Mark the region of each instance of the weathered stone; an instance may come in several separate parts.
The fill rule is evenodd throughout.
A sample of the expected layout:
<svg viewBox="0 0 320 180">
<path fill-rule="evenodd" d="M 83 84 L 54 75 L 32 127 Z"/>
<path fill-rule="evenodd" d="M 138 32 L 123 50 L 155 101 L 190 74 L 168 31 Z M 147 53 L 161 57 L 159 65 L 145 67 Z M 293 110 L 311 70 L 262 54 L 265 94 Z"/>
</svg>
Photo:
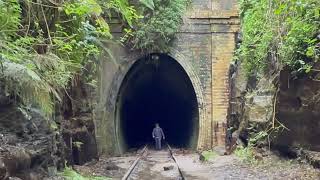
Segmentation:
<svg viewBox="0 0 320 180">
<path fill-rule="evenodd" d="M 244 115 L 246 119 L 250 122 L 261 123 L 265 123 L 271 120 L 272 119 L 274 102 L 275 92 L 276 92 L 274 86 L 271 81 L 265 78 L 261 78 L 258 82 L 255 88 L 256 89 L 251 92 L 246 94 L 245 99 Z"/>
<path fill-rule="evenodd" d="M 215 146 L 217 147 L 213 147 L 212 151 L 213 149 L 213 153 L 214 152 L 221 156 L 224 155 L 224 154 L 226 150 L 226 148 L 222 146 Z"/>
<path fill-rule="evenodd" d="M 263 96 L 256 95 L 252 97 L 249 98 L 252 100 L 247 99 L 247 101 L 245 102 L 252 101 L 251 103 L 247 104 L 246 105 L 245 109 L 246 117 L 247 117 L 249 122 L 255 122 L 264 123 L 268 122 L 271 118 L 273 113 L 273 107 L 272 103 L 273 99 L 273 96 L 267 96 L 263 95 Z"/>
<path fill-rule="evenodd" d="M 168 166 L 164 166 L 163 168 L 165 172 L 166 171 L 174 169 L 174 166 L 172 165 Z"/>
<path fill-rule="evenodd" d="M 45 168 L 48 164 L 52 164 L 56 165 L 57 159 L 54 154 L 58 151 L 54 145 L 56 140 L 54 134 L 50 129 L 47 119 L 36 109 L 30 109 L 26 111 L 19 109 L 13 105 L 9 105 L 0 109 L 0 162 L 3 162 L 8 176 L 15 176 L 20 177 L 18 174 L 22 175 L 26 173 L 28 178 L 23 177 L 22 179 L 35 179 L 36 173 L 32 172 L 31 169 L 35 170 L 39 168 Z"/>
<path fill-rule="evenodd" d="M 111 164 L 107 166 L 106 169 L 107 170 L 119 170 L 119 167 L 114 164 Z"/>
<path fill-rule="evenodd" d="M 306 160 L 314 167 L 316 168 L 320 168 L 320 152 L 316 151 L 312 151 L 305 150 L 303 151 L 303 155 L 304 155 Z"/>
<path fill-rule="evenodd" d="M 198 149 L 209 149 L 213 146 L 225 146 L 225 138 L 230 91 L 229 90 L 229 65 L 233 57 L 235 46 L 237 32 L 239 29 L 238 6 L 235 0 L 226 1 L 220 0 L 212 2 L 210 1 L 192 0 L 193 8 L 187 12 L 182 26 L 172 42 L 172 49 L 167 54 L 179 63 L 189 77 L 195 92 L 199 106 L 198 135 L 194 136 L 192 146 Z M 117 104 L 118 93 L 122 82 L 130 68 L 142 57 L 146 55 L 138 51 L 130 51 L 130 49 L 115 45 L 111 45 L 107 48 L 111 50 L 116 63 L 107 56 L 101 56 L 107 61 L 101 61 L 101 71 L 99 76 L 98 89 L 98 93 L 99 100 L 94 113 L 96 132 L 96 136 L 98 147 L 100 153 L 120 153 L 125 149 L 125 145 L 122 140 L 121 129 L 117 129 L 119 124 L 117 117 Z M 116 37 L 119 36 L 119 28 L 117 28 L 117 22 L 112 22 L 112 31 Z M 239 84 L 239 90 L 245 87 Z"/>
<path fill-rule="evenodd" d="M 315 151 L 320 151 L 320 142 L 317 137 L 320 137 L 320 131 L 319 133 L 320 123 L 319 119 L 320 115 L 320 103 L 319 105 L 320 96 L 319 95 L 320 83 L 311 79 L 307 77 L 302 78 L 293 80 L 290 79 L 290 72 L 283 70 L 280 75 L 280 92 L 278 96 L 277 113 L 276 118 L 285 126 L 289 129 L 282 132 L 280 136 L 278 136 L 274 143 L 278 147 L 304 147 L 310 150 Z"/>
<path fill-rule="evenodd" d="M 235 82 L 232 84 L 233 92 L 234 90 L 233 97 L 235 98 L 243 96 L 246 92 L 248 82 L 248 78 L 243 66 L 244 65 L 240 65 L 236 67 L 235 67 L 236 69 L 237 67 L 236 72 L 233 73 L 231 79 L 232 82 Z"/>
<path fill-rule="evenodd" d="M 73 164 L 73 163 L 81 165 L 93 159 L 93 158 L 97 158 L 97 149 L 96 142 L 94 134 L 94 128 L 92 116 L 89 114 L 81 114 L 81 116 L 76 116 L 69 120 L 64 121 L 62 126 L 64 130 L 63 133 L 64 140 L 66 144 L 67 148 L 66 152 L 68 157 L 67 158 L 69 163 Z"/>
<path fill-rule="evenodd" d="M 23 171 L 29 169 L 31 166 L 31 159 L 30 155 L 26 152 L 24 148 L 20 148 L 15 146 L 3 146 L 1 151 L 0 158 L 0 162 L 3 162 L 3 164 L 8 173 L 8 174 L 13 175 L 21 171 Z"/>
</svg>

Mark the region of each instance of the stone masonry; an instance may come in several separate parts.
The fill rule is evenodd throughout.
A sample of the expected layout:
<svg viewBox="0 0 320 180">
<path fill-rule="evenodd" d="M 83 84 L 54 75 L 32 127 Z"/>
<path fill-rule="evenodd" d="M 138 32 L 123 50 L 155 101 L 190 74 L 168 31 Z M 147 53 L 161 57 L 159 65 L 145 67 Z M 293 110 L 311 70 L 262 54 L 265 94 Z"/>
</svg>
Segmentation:
<svg viewBox="0 0 320 180">
<path fill-rule="evenodd" d="M 196 149 L 209 149 L 215 146 L 224 146 L 229 100 L 229 66 L 233 56 L 235 45 L 235 38 L 239 28 L 238 8 L 236 0 L 193 0 L 192 4 L 188 10 L 184 19 L 184 23 L 174 42 L 172 50 L 168 55 L 172 57 L 184 68 L 190 79 L 194 87 L 198 102 L 199 112 L 199 131 Z M 124 77 L 134 62 L 144 55 L 138 52 L 134 52 L 117 45 L 110 46 L 117 61 L 117 64 L 110 61 L 102 61 L 99 88 L 100 99 L 95 114 L 96 134 L 98 146 L 100 153 L 116 153 L 121 151 L 117 135 L 118 127 L 115 117 L 117 94 Z M 115 36 L 121 33 L 116 27 L 113 32 Z M 106 98 L 103 94 L 107 94 Z"/>
</svg>

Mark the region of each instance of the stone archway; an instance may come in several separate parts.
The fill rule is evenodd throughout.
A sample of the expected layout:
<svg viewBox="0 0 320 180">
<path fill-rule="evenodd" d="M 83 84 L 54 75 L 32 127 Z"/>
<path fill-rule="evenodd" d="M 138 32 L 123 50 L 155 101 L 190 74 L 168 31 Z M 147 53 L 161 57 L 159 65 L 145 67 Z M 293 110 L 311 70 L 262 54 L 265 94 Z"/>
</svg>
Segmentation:
<svg viewBox="0 0 320 180">
<path fill-rule="evenodd" d="M 202 89 L 200 80 L 198 76 L 191 66 L 191 64 L 183 54 L 176 50 L 172 50 L 169 54 L 172 58 L 176 60 L 184 69 L 188 75 L 191 81 L 195 91 L 197 97 L 199 116 L 199 125 L 197 145 L 197 149 L 203 147 L 205 143 L 205 136 L 206 136 L 211 133 L 205 130 L 207 107 L 204 100 L 203 90 Z"/>
<path fill-rule="evenodd" d="M 202 144 L 198 142 L 201 137 L 202 133 L 200 132 L 204 130 L 203 124 L 204 124 L 206 108 L 205 109 L 204 103 L 200 81 L 198 77 L 187 60 L 183 58 L 183 55 L 176 52 L 173 53 L 164 55 L 173 60 L 182 68 L 189 80 L 195 95 L 196 107 L 196 115 L 197 123 L 192 125 L 195 132 L 197 133 L 192 135 L 190 142 L 193 144 L 188 147 L 197 148 Z M 116 140 L 117 147 L 116 148 L 118 152 L 122 153 L 128 144 L 123 134 L 123 124 L 121 124 L 122 121 L 120 120 L 122 116 L 121 111 L 119 107 L 123 107 L 121 106 L 122 100 L 119 100 L 122 92 L 123 86 L 122 84 L 126 81 L 126 77 L 130 72 L 137 64 L 144 57 L 135 59 L 131 61 L 126 67 L 124 71 L 121 71 L 121 78 L 117 78 L 117 81 L 121 83 L 117 83 L 118 87 L 117 87 L 117 95 L 115 101 L 113 121 L 114 123 L 114 133 Z M 169 127 L 164 127 L 167 128 Z M 170 135 L 170 130 L 169 133 Z"/>
</svg>

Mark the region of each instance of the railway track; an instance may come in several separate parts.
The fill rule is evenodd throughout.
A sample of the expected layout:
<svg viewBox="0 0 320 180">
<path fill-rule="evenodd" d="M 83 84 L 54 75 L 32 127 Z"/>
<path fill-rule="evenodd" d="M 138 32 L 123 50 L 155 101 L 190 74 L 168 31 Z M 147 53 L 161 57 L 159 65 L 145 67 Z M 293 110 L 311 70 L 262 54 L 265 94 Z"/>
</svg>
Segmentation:
<svg viewBox="0 0 320 180">
<path fill-rule="evenodd" d="M 156 151 L 149 149 L 147 145 L 143 147 L 143 148 L 137 156 L 135 160 L 122 178 L 122 180 L 133 180 L 137 179 L 141 180 L 146 179 L 164 179 L 181 180 L 185 180 L 181 170 L 180 169 L 171 147 L 167 143 L 167 148 L 160 151 Z M 167 171 L 169 173 L 165 173 L 164 168 L 166 166 L 162 164 L 169 164 Z"/>
</svg>

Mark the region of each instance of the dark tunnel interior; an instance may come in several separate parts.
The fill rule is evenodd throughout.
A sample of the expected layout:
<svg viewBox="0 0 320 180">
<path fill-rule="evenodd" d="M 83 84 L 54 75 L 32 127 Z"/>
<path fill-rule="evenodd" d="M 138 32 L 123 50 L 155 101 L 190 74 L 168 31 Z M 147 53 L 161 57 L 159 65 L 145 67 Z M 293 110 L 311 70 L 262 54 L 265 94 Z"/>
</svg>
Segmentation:
<svg viewBox="0 0 320 180">
<path fill-rule="evenodd" d="M 118 96 L 117 109 L 117 113 L 119 124 L 119 130 L 118 135 L 126 149 L 139 147 L 145 144 L 153 143 L 152 135 L 152 130 L 155 123 L 159 123 L 166 137 L 166 142 L 175 147 L 192 148 L 197 141 L 198 127 L 198 106 L 195 92 L 191 82 L 187 74 L 184 70 L 181 65 L 169 56 L 162 54 L 152 54 L 139 60 L 134 64 L 126 75 L 122 83 Z"/>
</svg>

